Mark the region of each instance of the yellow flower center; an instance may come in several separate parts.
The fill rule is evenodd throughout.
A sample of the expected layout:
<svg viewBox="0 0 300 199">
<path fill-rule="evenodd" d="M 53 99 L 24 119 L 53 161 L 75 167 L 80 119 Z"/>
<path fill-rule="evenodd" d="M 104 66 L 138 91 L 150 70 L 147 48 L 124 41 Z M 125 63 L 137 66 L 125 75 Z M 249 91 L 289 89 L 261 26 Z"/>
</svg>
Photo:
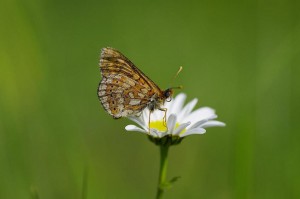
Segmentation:
<svg viewBox="0 0 300 199">
<path fill-rule="evenodd" d="M 167 131 L 166 123 L 165 125 L 164 122 L 160 120 L 156 120 L 158 121 L 154 121 L 150 122 L 150 128 L 153 128 L 159 130 L 160 132 L 164 132 Z"/>
<path fill-rule="evenodd" d="M 150 128 L 152 128 L 156 129 L 161 132 L 166 132 L 168 130 L 166 124 L 163 122 L 165 121 L 159 120 L 155 121 L 151 121 L 150 124 Z M 181 124 L 177 123 L 175 125 L 175 129 L 179 127 L 178 126 Z M 185 129 L 181 132 L 180 133 L 180 134 L 185 132 L 187 130 Z"/>
</svg>

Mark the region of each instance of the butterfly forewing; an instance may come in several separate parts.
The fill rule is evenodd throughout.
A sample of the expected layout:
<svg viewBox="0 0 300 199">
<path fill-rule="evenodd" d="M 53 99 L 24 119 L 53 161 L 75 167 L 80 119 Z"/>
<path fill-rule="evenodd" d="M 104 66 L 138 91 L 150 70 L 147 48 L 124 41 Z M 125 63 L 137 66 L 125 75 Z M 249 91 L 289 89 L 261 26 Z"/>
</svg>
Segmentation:
<svg viewBox="0 0 300 199">
<path fill-rule="evenodd" d="M 114 49 L 110 48 L 103 48 L 101 53 L 100 62 L 100 68 L 102 76 L 102 79 L 99 85 L 98 92 L 98 96 L 103 106 L 107 112 L 115 118 L 125 117 L 132 115 L 138 115 L 148 104 L 152 96 L 161 96 L 162 92 L 159 87 L 142 72 L 127 58 L 118 51 Z"/>
</svg>

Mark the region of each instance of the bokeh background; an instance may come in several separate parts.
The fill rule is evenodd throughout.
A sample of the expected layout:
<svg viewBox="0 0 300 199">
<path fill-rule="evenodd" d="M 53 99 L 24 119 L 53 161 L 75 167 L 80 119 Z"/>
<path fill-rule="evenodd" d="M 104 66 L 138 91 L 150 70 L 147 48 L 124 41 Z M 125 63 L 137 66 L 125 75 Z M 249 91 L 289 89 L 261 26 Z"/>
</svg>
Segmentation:
<svg viewBox="0 0 300 199">
<path fill-rule="evenodd" d="M 299 73 L 300 67 L 300 4 L 297 0 L 237 1 L 133 1 L 114 1 L 2 0 L 0 8 L 0 181 L 0 199 L 29 199 L 33 198 L 54 199 L 154 198 L 158 179 L 159 151 L 143 134 L 125 132 L 124 126 L 131 123 L 128 119 L 114 120 L 101 108 L 96 92 L 100 77 L 98 65 L 100 48 L 109 46 L 119 49 L 162 88 L 168 87 L 179 66 L 184 66 L 184 70 L 174 82 L 172 86 L 183 85 L 189 101 L 196 97 L 200 100 L 196 107 L 209 106 L 216 109 L 219 119 L 228 125 L 224 128 L 210 128 L 205 135 L 188 137 L 178 146 L 170 149 L 168 177 L 182 176 L 172 189 L 166 192 L 165 198 L 267 199 L 300 198 L 300 149 L 299 145 L 300 137 Z"/>
</svg>

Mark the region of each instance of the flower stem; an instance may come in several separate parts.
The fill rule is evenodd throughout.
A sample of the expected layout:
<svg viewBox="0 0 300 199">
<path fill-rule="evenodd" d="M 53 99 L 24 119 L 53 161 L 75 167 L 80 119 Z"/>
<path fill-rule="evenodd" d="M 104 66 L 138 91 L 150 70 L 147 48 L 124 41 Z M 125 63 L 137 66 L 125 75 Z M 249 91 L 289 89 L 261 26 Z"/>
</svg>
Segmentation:
<svg viewBox="0 0 300 199">
<path fill-rule="evenodd" d="M 158 183 L 156 199 L 161 199 L 163 195 L 164 191 L 164 186 L 166 183 L 167 166 L 168 162 L 168 152 L 169 146 L 168 144 L 164 145 L 162 145 L 164 144 L 160 145 L 160 164 L 159 179 Z"/>
</svg>

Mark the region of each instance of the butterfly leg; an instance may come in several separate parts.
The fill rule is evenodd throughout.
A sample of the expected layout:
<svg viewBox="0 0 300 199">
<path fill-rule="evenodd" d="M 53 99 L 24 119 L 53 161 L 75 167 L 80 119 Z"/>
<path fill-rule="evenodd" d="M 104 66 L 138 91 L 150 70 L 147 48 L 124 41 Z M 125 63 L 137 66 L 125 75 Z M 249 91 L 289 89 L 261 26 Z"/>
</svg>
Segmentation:
<svg viewBox="0 0 300 199">
<path fill-rule="evenodd" d="M 149 115 L 148 126 L 148 131 L 149 129 L 148 133 L 150 136 L 150 121 L 151 111 L 149 111 Z"/>
<path fill-rule="evenodd" d="M 167 129 L 168 132 L 167 121 L 167 108 L 160 108 L 158 109 L 164 112 L 163 123 L 163 124 Z"/>
</svg>

